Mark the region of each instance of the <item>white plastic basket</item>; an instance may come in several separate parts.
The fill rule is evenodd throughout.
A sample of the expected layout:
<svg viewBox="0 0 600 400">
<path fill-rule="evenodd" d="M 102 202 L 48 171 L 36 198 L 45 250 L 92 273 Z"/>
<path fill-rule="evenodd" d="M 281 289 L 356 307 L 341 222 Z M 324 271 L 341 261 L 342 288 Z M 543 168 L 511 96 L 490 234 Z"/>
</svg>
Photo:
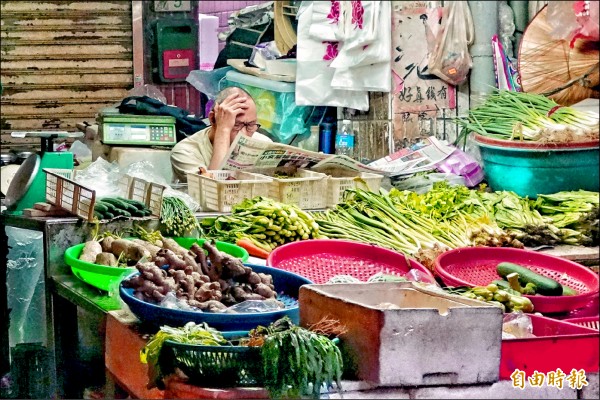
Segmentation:
<svg viewBox="0 0 600 400">
<path fill-rule="evenodd" d="M 166 186 L 147 181 L 146 180 L 128 175 L 124 175 L 119 183 L 125 198 L 139 201 L 145 204 L 150 209 L 153 216 L 160 217 L 162 206 L 162 197 Z"/>
<path fill-rule="evenodd" d="M 188 189 L 188 194 L 198 201 L 203 211 L 207 211 L 230 212 L 233 206 L 247 198 L 251 198 L 257 196 L 268 196 L 269 190 L 269 185 L 273 179 L 264 176 L 248 172 L 227 170 L 209 170 L 208 173 L 212 174 L 212 177 L 193 173 L 187 173 Z M 227 179 L 231 177 L 235 179 Z"/>
<path fill-rule="evenodd" d="M 359 173 L 348 171 L 344 172 L 336 172 L 328 176 L 327 183 L 327 207 L 332 207 L 341 202 L 342 201 L 344 192 L 349 189 L 357 188 L 371 191 L 372 192 L 378 192 L 380 188 L 383 177 L 382 175 L 370 173 Z"/>
<path fill-rule="evenodd" d="M 283 203 L 297 205 L 302 209 L 318 209 L 326 207 L 326 199 L 325 195 L 327 188 L 327 175 L 320 173 L 302 169 L 298 169 L 291 178 L 278 178 L 273 176 L 278 172 L 287 170 L 284 168 L 272 168 L 274 169 L 261 170 L 260 173 L 272 178 L 272 182 L 269 186 L 269 192 L 268 197 Z"/>
<path fill-rule="evenodd" d="M 94 209 L 96 198 L 96 191 L 73 181 L 75 171 L 68 169 L 59 169 L 43 168 L 46 175 L 46 201 L 51 204 L 55 205 L 83 219 L 91 222 L 94 218 Z M 151 211 L 153 216 L 160 217 L 162 202 L 162 196 L 165 186 L 150 182 L 137 178 L 126 175 L 120 180 L 119 185 L 124 193 L 123 197 L 143 202 Z"/>
<path fill-rule="evenodd" d="M 93 221 L 93 211 L 95 203 L 95 191 L 72 180 L 74 171 L 69 169 L 58 169 L 44 168 L 43 170 L 46 174 L 46 201 L 86 220 Z"/>
</svg>

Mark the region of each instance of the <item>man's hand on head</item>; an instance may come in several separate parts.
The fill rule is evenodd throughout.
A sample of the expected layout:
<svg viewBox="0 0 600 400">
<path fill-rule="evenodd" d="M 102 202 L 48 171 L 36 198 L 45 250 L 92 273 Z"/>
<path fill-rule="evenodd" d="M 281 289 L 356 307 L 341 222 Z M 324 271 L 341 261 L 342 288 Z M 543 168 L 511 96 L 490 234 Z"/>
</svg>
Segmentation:
<svg viewBox="0 0 600 400">
<path fill-rule="evenodd" d="M 226 131 L 228 135 L 233 128 L 236 122 L 236 117 L 248 109 L 247 98 L 237 93 L 229 95 L 222 103 L 215 105 L 213 110 L 214 112 L 215 124 L 218 130 L 222 132 Z"/>
</svg>

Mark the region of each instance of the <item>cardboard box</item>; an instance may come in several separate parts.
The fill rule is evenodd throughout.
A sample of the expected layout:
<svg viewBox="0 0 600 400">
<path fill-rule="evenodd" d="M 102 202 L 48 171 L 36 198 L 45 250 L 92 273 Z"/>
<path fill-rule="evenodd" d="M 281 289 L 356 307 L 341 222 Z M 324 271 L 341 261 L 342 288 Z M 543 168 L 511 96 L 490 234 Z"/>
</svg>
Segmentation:
<svg viewBox="0 0 600 400">
<path fill-rule="evenodd" d="M 344 358 L 344 370 L 346 379 L 358 379 L 382 386 L 412 386 L 474 384 L 498 381 L 499 373 L 503 313 L 501 309 L 483 302 L 427 290 L 410 282 L 395 283 L 374 283 L 307 285 L 301 287 L 299 295 L 301 326 L 309 326 L 324 317 L 337 319 L 348 328 L 348 332 L 341 336 L 341 348 Z"/>
</svg>

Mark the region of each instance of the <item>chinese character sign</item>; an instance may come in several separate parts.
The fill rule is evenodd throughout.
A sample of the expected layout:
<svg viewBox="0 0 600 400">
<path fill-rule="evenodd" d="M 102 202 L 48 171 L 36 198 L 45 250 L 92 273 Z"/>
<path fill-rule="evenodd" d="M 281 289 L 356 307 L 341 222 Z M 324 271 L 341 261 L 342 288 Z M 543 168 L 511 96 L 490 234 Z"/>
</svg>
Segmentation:
<svg viewBox="0 0 600 400">
<path fill-rule="evenodd" d="M 393 100 L 393 108 L 395 113 L 402 112 L 416 112 L 433 111 L 443 108 L 456 108 L 455 87 L 446 83 L 434 75 L 428 73 L 428 42 L 426 26 L 429 26 L 429 41 L 434 39 L 430 36 L 437 34 L 441 12 L 441 8 L 410 8 L 404 7 L 400 10 L 393 10 L 392 41 L 392 69 L 395 75 L 395 84 Z"/>
</svg>

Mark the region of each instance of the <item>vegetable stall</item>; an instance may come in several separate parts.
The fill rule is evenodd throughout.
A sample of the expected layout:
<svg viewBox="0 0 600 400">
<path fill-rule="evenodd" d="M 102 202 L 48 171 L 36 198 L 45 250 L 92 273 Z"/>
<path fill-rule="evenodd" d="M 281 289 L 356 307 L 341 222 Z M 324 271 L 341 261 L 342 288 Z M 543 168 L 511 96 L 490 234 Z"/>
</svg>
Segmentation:
<svg viewBox="0 0 600 400">
<path fill-rule="evenodd" d="M 53 207 L 75 215 L 61 218 L 2 214 L 2 222 L 18 235 L 20 229 L 41 233 L 36 246 L 43 257 L 42 286 L 45 290 L 44 324 L 39 325 L 48 341 L 36 354 L 53 354 L 47 374 L 54 374 L 61 397 L 78 397 L 90 380 L 81 376 L 80 364 L 106 366 L 108 374 L 96 372 L 114 391 L 145 398 L 214 396 L 219 390 L 235 397 L 318 397 L 323 393 L 341 393 L 358 381 L 399 388 L 458 384 L 466 386 L 509 384 L 515 367 L 527 373 L 580 370 L 597 377 L 598 295 L 599 193 L 586 189 L 547 191 L 531 196 L 521 186 L 497 188 L 493 181 L 470 188 L 441 180 L 424 192 L 374 184 L 373 176 L 349 172 L 341 179 L 323 173 L 290 174 L 289 169 L 270 178 L 246 180 L 244 175 L 200 171 L 193 175 L 205 186 L 194 196 L 137 177 L 123 176 L 120 194 L 105 195 L 77 181 L 77 173 L 69 177 L 57 175 L 48 185 L 71 185 L 78 189 L 52 199 L 52 204 L 36 204 L 39 210 Z M 497 92 L 458 123 L 488 140 L 521 143 L 558 143 L 556 135 L 569 125 L 569 137 L 598 138 L 592 122 L 563 106 L 549 117 L 540 116 L 556 106 L 534 95 Z M 228 211 L 199 210 L 198 201 L 207 196 L 208 186 L 236 189 L 217 197 Z M 528 347 L 542 346 L 563 353 L 567 338 L 577 351 L 552 359 L 533 354 L 522 356 Z M 302 207 L 302 196 L 314 201 L 316 188 L 336 200 L 327 207 Z M 438 359 L 425 361 L 413 350 L 428 344 Z M 263 188 L 258 195 L 245 195 L 244 186 L 258 182 Z M 334 197 L 328 194 L 342 179 L 347 186 Z M 397 362 L 398 358 L 414 366 L 412 375 Z M 505 107 L 523 111 L 509 115 L 497 110 Z M 456 364 L 455 360 L 480 360 L 468 366 Z M 25 246 L 31 239 L 25 236 L 15 246 Z M 99 327 L 101 335 L 89 330 L 90 325 Z M 486 331 L 485 338 L 470 335 Z"/>
</svg>

